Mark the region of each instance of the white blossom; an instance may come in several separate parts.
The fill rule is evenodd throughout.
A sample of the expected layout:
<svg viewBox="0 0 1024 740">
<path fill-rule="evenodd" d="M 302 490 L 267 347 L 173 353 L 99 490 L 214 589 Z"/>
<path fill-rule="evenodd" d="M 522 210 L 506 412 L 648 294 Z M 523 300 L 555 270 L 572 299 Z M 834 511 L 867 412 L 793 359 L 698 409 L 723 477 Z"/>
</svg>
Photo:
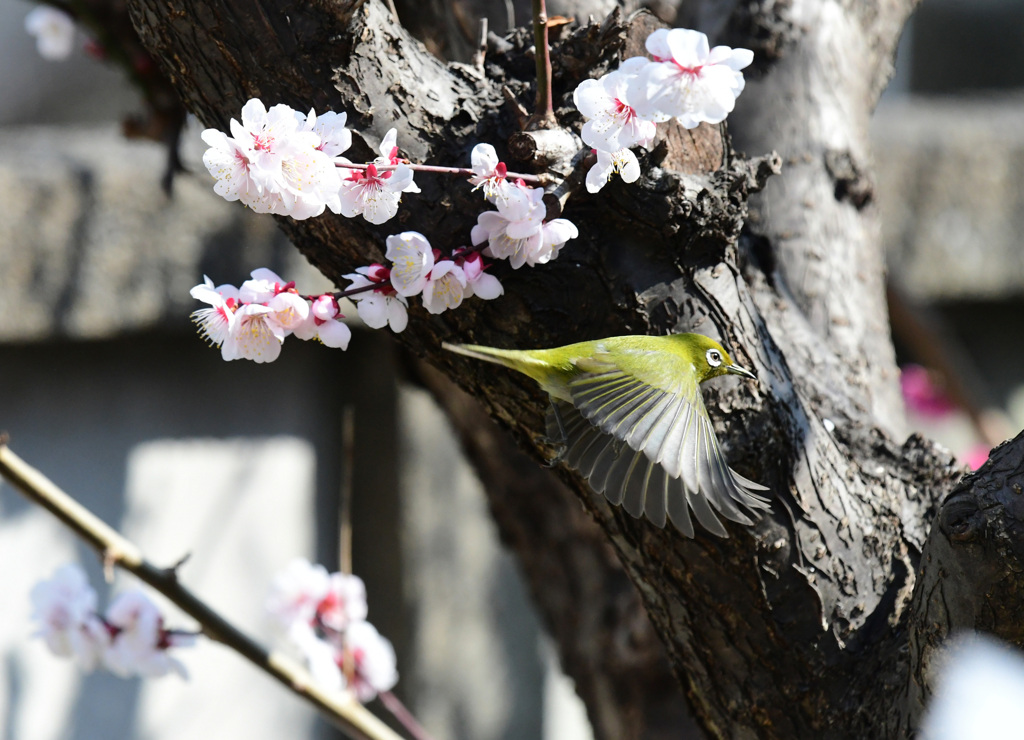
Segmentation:
<svg viewBox="0 0 1024 740">
<path fill-rule="evenodd" d="M 109 640 L 109 634 L 101 619 L 96 615 L 97 596 L 80 567 L 74 564 L 67 564 L 58 569 L 50 580 L 37 583 L 31 590 L 32 618 L 39 623 L 34 635 L 43 639 L 51 652 L 60 657 L 73 657 L 83 670 L 92 671 L 97 666 Z"/>
<path fill-rule="evenodd" d="M 507 169 L 506 165 L 499 160 L 495 149 L 491 144 L 482 143 L 474 146 L 471 155 L 471 168 L 474 174 L 469 180 L 475 189 L 482 188 L 486 199 L 493 203 L 498 199 L 504 197 L 507 191 L 511 186 L 506 179 Z"/>
<path fill-rule="evenodd" d="M 399 295 L 409 297 L 419 294 L 426 284 L 429 275 L 435 264 L 434 251 L 426 238 L 418 232 L 408 231 L 387 237 L 385 257 L 393 264 L 390 274 L 391 284 Z"/>
<path fill-rule="evenodd" d="M 315 618 L 318 606 L 328 592 L 330 585 L 330 578 L 328 572 L 322 565 L 314 564 L 303 558 L 296 558 L 289 562 L 285 568 L 273 579 L 266 605 L 266 609 L 280 627 L 287 631 L 296 623 L 310 624 Z"/>
<path fill-rule="evenodd" d="M 191 297 L 209 304 L 209 308 L 199 309 L 190 314 L 192 319 L 199 327 L 200 334 L 215 346 L 219 346 L 227 339 L 233 328 L 236 319 L 235 312 L 240 305 L 238 288 L 228 284 L 215 287 L 210 278 L 204 275 L 204 283 L 193 287 L 190 291 Z"/>
<path fill-rule="evenodd" d="M 29 12 L 25 18 L 25 30 L 35 38 L 38 53 L 45 59 L 52 61 L 59 61 L 69 57 L 74 47 L 75 33 L 75 22 L 68 14 L 49 5 L 39 5 Z"/>
<path fill-rule="evenodd" d="M 593 193 L 599 192 L 609 180 L 613 173 L 618 172 L 624 182 L 629 183 L 635 182 L 640 176 L 640 167 L 636 155 L 627 147 L 614 152 L 610 152 L 599 149 L 595 150 L 597 161 L 588 172 L 586 179 L 586 185 L 588 192 Z"/>
<path fill-rule="evenodd" d="M 475 247 L 487 241 L 488 246 L 482 251 L 486 256 L 498 259 L 508 259 L 513 269 L 545 263 L 554 258 L 565 241 L 578 235 L 577 228 L 566 219 L 556 219 L 550 222 L 543 222 L 546 209 L 542 201 L 543 190 L 539 188 L 528 188 L 520 185 L 510 189 L 510 197 L 496 203 L 498 210 L 481 213 L 471 232 L 471 240 Z"/>
<path fill-rule="evenodd" d="M 626 96 L 630 104 L 640 116 L 656 120 L 674 116 L 685 128 L 694 128 L 702 122 L 719 123 L 728 116 L 745 84 L 741 70 L 753 61 L 753 51 L 720 46 L 709 49 L 707 37 L 699 32 L 686 29 L 661 29 L 651 34 L 647 41 L 647 48 L 656 60 L 643 68 L 629 85 Z"/>
<path fill-rule="evenodd" d="M 236 313 L 236 321 L 231 331 L 221 347 L 223 360 L 249 359 L 259 363 L 271 362 L 278 358 L 287 332 L 273 319 L 274 309 L 260 304 L 250 303 L 241 306 Z"/>
<path fill-rule="evenodd" d="M 656 124 L 654 120 L 641 117 L 627 101 L 627 92 L 629 85 L 643 68 L 652 63 L 642 57 L 635 57 L 625 61 L 618 69 L 599 79 L 587 79 L 574 90 L 573 100 L 580 112 L 588 119 L 583 126 L 581 135 L 584 142 L 599 151 L 615 152 L 622 149 L 640 145 L 647 147 L 656 134 Z"/>
<path fill-rule="evenodd" d="M 456 262 L 462 267 L 466 279 L 465 292 L 465 298 L 476 296 L 484 300 L 492 300 L 503 294 L 503 287 L 498 279 L 486 271 L 486 266 L 479 252 L 473 251 L 457 256 Z"/>
<path fill-rule="evenodd" d="M 190 646 L 194 641 L 194 636 L 171 633 L 163 629 L 163 618 L 158 608 L 146 595 L 139 591 L 129 591 L 121 594 L 111 603 L 106 614 L 106 622 L 117 630 L 104 654 L 104 663 L 109 670 L 123 677 L 137 676 L 158 677 L 174 672 L 187 679 L 187 672 L 183 664 L 168 651 L 170 647 Z"/>
<path fill-rule="evenodd" d="M 350 170 L 349 176 L 341 181 L 339 213 L 347 217 L 361 216 L 370 223 L 381 224 L 393 217 L 397 212 L 402 192 L 421 192 L 413 180 L 413 170 L 401 163 L 397 155 L 396 130 L 392 127 L 385 136 L 380 147 L 381 156 L 377 158 L 363 170 Z M 392 170 L 378 170 L 378 167 L 397 166 Z M 348 163 L 343 157 L 337 160 Z"/>
<path fill-rule="evenodd" d="M 463 269 L 452 260 L 441 260 L 436 263 L 429 274 L 422 292 L 422 300 L 424 306 L 430 314 L 439 314 L 447 310 L 457 308 L 462 302 L 465 295 L 466 279 Z"/>
<path fill-rule="evenodd" d="M 297 338 L 304 340 L 317 340 L 326 346 L 334 348 L 347 349 L 351 336 L 351 331 L 343 321 L 337 301 L 333 295 L 327 294 L 318 297 L 313 301 L 306 319 L 291 329 Z"/>
<path fill-rule="evenodd" d="M 408 324 L 407 299 L 398 293 L 391 283 L 390 270 L 382 265 L 376 264 L 357 268 L 356 273 L 345 275 L 352 282 L 347 290 L 374 287 L 370 290 L 350 295 L 350 299 L 356 303 L 358 314 L 368 327 L 378 329 L 388 325 L 396 333 L 403 331 Z"/>
<path fill-rule="evenodd" d="M 354 663 L 350 680 L 350 687 L 360 701 L 365 703 L 375 698 L 378 693 L 389 690 L 394 687 L 398 680 L 396 655 L 392 643 L 378 633 L 376 628 L 367 621 L 352 623 L 344 633 L 344 650 Z"/>
<path fill-rule="evenodd" d="M 302 130 L 315 132 L 321 141 L 316 148 L 332 159 L 336 158 L 350 147 L 352 142 L 352 132 L 345 125 L 347 121 L 347 112 L 337 113 L 333 111 L 327 111 L 318 116 L 312 108 L 307 116 L 296 113 Z"/>
<path fill-rule="evenodd" d="M 337 572 L 331 574 L 327 592 L 319 604 L 317 614 L 320 624 L 327 629 L 339 633 L 348 629 L 352 624 L 366 619 L 368 610 L 365 584 L 361 578 L 355 575 Z"/>
<path fill-rule="evenodd" d="M 936 667 L 935 690 L 922 722 L 920 736 L 924 740 L 1012 740 L 1020 737 L 1024 719 L 1024 710 L 1020 698 L 1024 692 L 1024 655 L 1009 645 L 979 634 L 966 633 L 958 636 L 943 646 L 931 662 Z"/>
<path fill-rule="evenodd" d="M 328 207 L 336 212 L 340 207 L 341 178 L 330 155 L 321 149 L 327 148 L 316 129 L 315 113 L 310 127 L 305 129 L 305 118 L 285 104 L 276 105 L 267 110 L 260 99 L 247 101 L 241 112 L 242 121 L 231 120 L 231 137 L 215 129 L 206 129 L 201 136 L 210 147 L 204 154 L 204 163 L 217 182 L 213 190 L 229 201 L 239 200 L 258 213 L 276 213 L 300 220 L 319 215 Z M 329 119 L 322 129 L 333 138 L 329 143 L 332 151 L 343 143 L 344 137 Z"/>
</svg>

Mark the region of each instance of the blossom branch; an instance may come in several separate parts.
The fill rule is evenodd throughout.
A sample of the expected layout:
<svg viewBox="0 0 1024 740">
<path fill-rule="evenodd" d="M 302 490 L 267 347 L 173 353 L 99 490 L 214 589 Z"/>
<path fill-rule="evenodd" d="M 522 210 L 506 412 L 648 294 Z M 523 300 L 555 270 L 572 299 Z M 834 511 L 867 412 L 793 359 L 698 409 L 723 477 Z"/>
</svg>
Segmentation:
<svg viewBox="0 0 1024 740">
<path fill-rule="evenodd" d="M 314 706 L 342 731 L 362 740 L 402 740 L 399 736 L 351 696 L 326 692 L 314 685 L 308 672 L 292 659 L 275 652 L 269 652 L 235 627 L 179 582 L 174 568 L 160 568 L 145 560 L 140 549 L 59 488 L 39 471 L 29 465 L 8 448 L 5 437 L 0 436 L 0 475 L 30 500 L 48 510 L 99 553 L 103 560 L 128 571 L 164 595 L 201 625 L 204 635 L 232 649 Z"/>
<path fill-rule="evenodd" d="M 418 171 L 471 177 L 477 174 L 473 169 L 452 167 L 406 163 L 394 165 L 374 165 L 377 172 L 393 171 L 403 166 L 413 171 Z M 543 174 L 539 175 L 534 174 L 507 172 L 506 177 L 511 180 L 522 180 L 529 183 L 536 183 L 543 186 L 549 184 L 552 180 L 551 176 Z M 363 164 L 344 162 L 335 162 L 335 167 L 349 169 L 366 170 L 370 164 Z"/>
</svg>

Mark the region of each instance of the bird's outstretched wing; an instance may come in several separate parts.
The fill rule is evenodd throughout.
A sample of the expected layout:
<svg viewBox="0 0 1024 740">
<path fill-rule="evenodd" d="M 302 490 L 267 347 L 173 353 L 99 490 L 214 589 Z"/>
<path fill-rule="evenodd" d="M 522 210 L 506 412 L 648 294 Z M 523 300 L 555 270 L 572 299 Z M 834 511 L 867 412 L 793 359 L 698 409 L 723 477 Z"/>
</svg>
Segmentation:
<svg viewBox="0 0 1024 740">
<path fill-rule="evenodd" d="M 768 508 L 767 501 L 755 491 L 768 490 L 731 470 L 724 460 L 696 383 L 685 383 L 690 366 L 669 369 L 661 362 L 662 371 L 653 377 L 643 371 L 650 363 L 630 363 L 617 354 L 614 364 L 598 355 L 576 363 L 580 372 L 569 384 L 573 403 L 555 402 L 558 406 L 549 417 L 549 434 L 556 438 L 565 433 L 564 459 L 588 478 L 592 488 L 637 518 L 644 514 L 657 526 L 664 526 L 667 517 L 684 535 L 694 536 L 690 511 L 708 531 L 724 537 L 728 534 L 714 512 L 736 522 L 752 524 L 748 511 Z"/>
</svg>

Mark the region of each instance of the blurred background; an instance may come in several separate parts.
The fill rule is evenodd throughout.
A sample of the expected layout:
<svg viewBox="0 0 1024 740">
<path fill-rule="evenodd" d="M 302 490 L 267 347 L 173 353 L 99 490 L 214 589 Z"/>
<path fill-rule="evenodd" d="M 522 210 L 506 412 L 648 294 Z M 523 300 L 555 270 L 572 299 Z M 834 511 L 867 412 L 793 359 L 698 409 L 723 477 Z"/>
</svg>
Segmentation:
<svg viewBox="0 0 1024 740">
<path fill-rule="evenodd" d="M 164 565 L 192 555 L 180 573 L 184 581 L 249 633 L 269 642 L 273 637 L 262 606 L 272 577 L 295 555 L 338 568 L 337 497 L 344 475 L 353 477 L 353 570 L 367 582 L 371 621 L 396 645 L 401 679 L 395 691 L 437 738 L 582 740 L 590 736 L 586 718 L 544 637 L 510 557 L 502 551 L 477 483 L 428 393 L 402 379 L 400 358 L 387 334 L 357 328 L 347 353 L 292 340 L 273 364 L 225 363 L 198 338 L 187 317 L 198 306 L 187 293 L 204 276 L 238 285 L 255 267 L 270 267 L 308 293 L 330 287 L 278 233 L 273 220 L 217 198 L 200 160 L 203 147 L 192 124 L 181 145 L 188 172 L 176 178 L 171 199 L 160 188 L 166 157 L 164 146 L 122 136 L 122 120 L 143 106 L 120 72 L 76 48 L 64 62 L 42 60 L 22 23 L 32 4 L 0 4 L 0 426 L 11 435 L 12 448 Z M 925 0 L 904 35 L 894 80 L 874 118 L 878 197 L 889 264 L 894 337 L 904 372 L 909 428 L 942 441 L 963 460 L 980 465 L 991 446 L 1024 427 L 1024 254 L 1016 236 L 1024 231 L 1024 6 L 1013 0 Z M 123 680 L 104 673 L 83 675 L 31 636 L 29 589 L 68 560 L 81 561 L 101 588 L 100 566 L 56 521 L 0 483 L 0 693 L 0 740 L 329 737 L 331 733 L 298 700 L 215 644 L 184 653 L 192 679 Z M 345 413 L 354 417 L 352 469 L 340 458 Z M 169 608 L 171 626 L 191 626 Z M 112 588 L 138 585 L 120 575 Z"/>
</svg>

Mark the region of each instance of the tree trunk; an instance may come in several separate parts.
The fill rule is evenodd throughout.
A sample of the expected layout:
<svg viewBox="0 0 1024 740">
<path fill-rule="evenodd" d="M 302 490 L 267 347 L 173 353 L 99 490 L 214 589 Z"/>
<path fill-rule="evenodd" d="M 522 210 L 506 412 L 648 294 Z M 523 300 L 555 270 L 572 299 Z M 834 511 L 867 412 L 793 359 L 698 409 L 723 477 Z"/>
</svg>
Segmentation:
<svg viewBox="0 0 1024 740">
<path fill-rule="evenodd" d="M 713 5 L 721 42 L 755 49 L 759 61 L 730 125 L 753 159 L 735 156 L 724 128 L 670 129 L 643 162 L 644 176 L 632 187 L 615 181 L 594 197 L 578 191 L 564 211 L 581 232 L 552 264 L 516 271 L 497 265 L 506 296 L 435 316 L 414 309 L 400 341 L 471 393 L 538 463 L 549 452 L 541 436 L 547 399 L 529 380 L 442 353 L 441 339 L 527 349 L 617 334 L 695 331 L 721 338 L 741 364 L 756 369 L 760 382 L 715 381 L 703 392 L 732 467 L 772 489 L 772 511 L 751 528 L 732 526 L 724 541 L 700 532 L 692 540 L 637 520 L 590 492 L 577 473 L 559 466 L 560 487 L 546 470 L 510 476 L 506 448 L 440 381 L 430 382 L 471 444 L 504 538 L 517 551 L 545 617 L 601 738 L 670 736 L 681 715 L 662 678 L 670 667 L 704 730 L 715 737 L 905 737 L 912 731 L 929 690 L 925 670 L 937 643 L 952 629 L 977 626 L 1020 641 L 1010 615 L 1020 608 L 1018 551 L 1001 539 L 1020 528 L 1020 438 L 998 454 L 936 513 L 962 471 L 945 451 L 918 437 L 896 442 L 902 419 L 884 301 L 883 267 L 871 191 L 866 129 L 910 1 L 794 0 L 788 3 Z M 533 98 L 532 36 L 522 30 L 491 46 L 484 69 L 439 61 L 399 26 L 379 0 L 290 4 L 233 0 L 129 0 L 135 26 L 190 108 L 205 124 L 223 129 L 250 96 L 307 109 L 347 111 L 357 139 L 349 158 L 370 158 L 385 130 L 396 125 L 403 154 L 418 162 L 466 166 L 472 145 L 489 141 L 508 162 L 507 140 L 520 129 L 502 90 L 528 106 Z M 423 194 L 406 198 L 397 219 L 380 227 L 329 215 L 301 222 L 279 220 L 298 248 L 331 280 L 382 257 L 384 235 L 415 228 L 443 252 L 466 243 L 481 202 L 463 183 L 417 177 Z M 553 47 L 555 110 L 562 124 L 579 130 L 570 95 L 579 82 L 640 51 L 652 19 L 614 17 L 566 30 Z M 783 171 L 748 217 L 748 201 L 780 167 Z"/>
</svg>

